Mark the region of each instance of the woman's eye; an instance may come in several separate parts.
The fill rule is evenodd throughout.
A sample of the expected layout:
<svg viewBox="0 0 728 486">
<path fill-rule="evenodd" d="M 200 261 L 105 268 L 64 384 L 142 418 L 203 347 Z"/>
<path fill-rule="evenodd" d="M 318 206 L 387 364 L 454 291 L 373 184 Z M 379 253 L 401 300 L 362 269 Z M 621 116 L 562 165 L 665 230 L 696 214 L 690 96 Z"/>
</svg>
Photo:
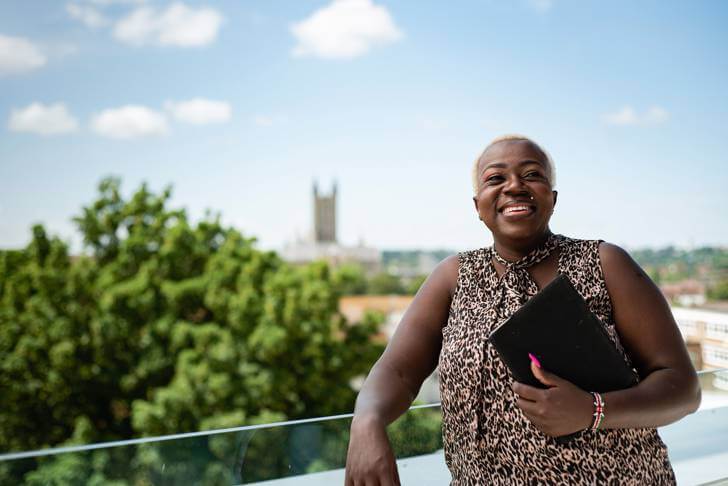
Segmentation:
<svg viewBox="0 0 728 486">
<path fill-rule="evenodd" d="M 486 182 L 490 182 L 495 180 L 502 179 L 502 176 L 498 175 L 494 175 L 487 178 L 486 177 Z"/>
<path fill-rule="evenodd" d="M 535 172 L 528 172 L 530 173 L 526 174 L 526 177 L 534 177 L 532 176 L 540 177 L 541 175 L 540 173 L 533 171 Z"/>
</svg>

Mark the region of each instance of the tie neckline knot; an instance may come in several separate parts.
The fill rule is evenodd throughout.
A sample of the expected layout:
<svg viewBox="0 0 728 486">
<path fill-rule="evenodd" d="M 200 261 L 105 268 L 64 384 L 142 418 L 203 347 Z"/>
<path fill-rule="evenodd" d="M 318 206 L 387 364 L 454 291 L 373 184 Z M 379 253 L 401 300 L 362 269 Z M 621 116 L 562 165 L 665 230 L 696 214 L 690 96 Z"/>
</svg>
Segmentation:
<svg viewBox="0 0 728 486">
<path fill-rule="evenodd" d="M 543 243 L 529 252 L 528 254 L 516 261 L 510 262 L 506 260 L 495 250 L 495 246 L 492 247 L 492 255 L 500 264 L 504 266 L 506 272 L 519 269 L 524 269 L 533 265 L 541 261 L 548 256 L 556 245 L 556 237 L 552 232 Z"/>
</svg>

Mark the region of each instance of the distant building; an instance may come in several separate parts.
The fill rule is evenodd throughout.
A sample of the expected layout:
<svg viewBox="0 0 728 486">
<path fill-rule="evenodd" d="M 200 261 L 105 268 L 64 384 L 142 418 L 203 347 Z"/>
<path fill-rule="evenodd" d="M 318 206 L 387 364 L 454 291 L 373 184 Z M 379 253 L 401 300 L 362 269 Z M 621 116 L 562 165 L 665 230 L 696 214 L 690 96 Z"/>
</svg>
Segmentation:
<svg viewBox="0 0 728 486">
<path fill-rule="evenodd" d="M 407 295 L 358 295 L 354 296 L 344 296 L 339 299 L 339 310 L 346 317 L 349 322 L 357 322 L 361 320 L 366 310 L 374 310 L 380 312 L 385 315 L 385 321 L 383 326 L 380 330 L 388 340 L 394 333 L 398 324 L 414 297 Z"/>
<path fill-rule="evenodd" d="M 681 306 L 686 307 L 700 306 L 706 303 L 706 289 L 704 284 L 694 279 L 689 279 L 681 282 L 669 284 L 663 284 L 659 287 L 669 302 L 675 302 Z"/>
<path fill-rule="evenodd" d="M 697 370 L 723 369 L 728 368 L 728 312 L 711 309 L 697 308 L 672 307 L 672 312 L 687 345 L 692 360 Z M 714 387 L 723 390 L 728 390 L 728 380 L 725 374 L 720 374 L 715 376 L 713 383 Z"/>
<path fill-rule="evenodd" d="M 378 249 L 366 246 L 362 240 L 355 246 L 347 246 L 340 244 L 337 240 L 337 186 L 335 182 L 331 194 L 325 195 L 319 191 L 318 185 L 314 182 L 313 189 L 313 227 L 310 238 L 299 238 L 295 241 L 284 246 L 281 252 L 282 257 L 286 260 L 295 264 L 304 264 L 318 260 L 324 260 L 335 266 L 345 263 L 359 263 L 367 273 L 375 273 L 381 271 L 381 253 Z"/>
<path fill-rule="evenodd" d="M 382 252 L 383 266 L 388 274 L 398 277 L 404 285 L 409 285 L 423 277 L 430 275 L 437 265 L 448 256 L 455 255 L 457 251 L 444 249 L 437 250 L 386 250 Z"/>
<path fill-rule="evenodd" d="M 337 186 L 335 182 L 330 196 L 320 195 L 315 182 L 313 187 L 314 207 L 314 241 L 318 243 L 336 243 L 336 206 Z"/>
<path fill-rule="evenodd" d="M 408 261 L 401 259 L 387 265 L 386 271 L 393 275 L 406 279 L 410 279 L 424 275 L 429 275 L 440 262 L 442 259 L 431 252 L 420 250 L 405 253 L 414 253 L 413 261 Z"/>
</svg>

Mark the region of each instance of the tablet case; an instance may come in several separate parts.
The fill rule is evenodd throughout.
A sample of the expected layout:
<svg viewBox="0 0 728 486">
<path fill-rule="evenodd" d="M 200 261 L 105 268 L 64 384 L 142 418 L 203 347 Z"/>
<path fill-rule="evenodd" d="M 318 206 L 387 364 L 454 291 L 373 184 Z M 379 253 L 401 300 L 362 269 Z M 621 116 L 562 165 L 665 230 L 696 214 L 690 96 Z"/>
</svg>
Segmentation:
<svg viewBox="0 0 728 486">
<path fill-rule="evenodd" d="M 532 375 L 528 353 L 532 353 L 537 357 L 544 369 L 573 383 L 585 391 L 602 393 L 632 387 L 638 383 L 637 373 L 629 367 L 609 337 L 601 322 L 588 308 L 586 303 L 565 274 L 559 274 L 556 278 L 530 299 L 494 330 L 487 340 L 493 345 L 515 380 L 535 387 L 547 388 Z"/>
</svg>

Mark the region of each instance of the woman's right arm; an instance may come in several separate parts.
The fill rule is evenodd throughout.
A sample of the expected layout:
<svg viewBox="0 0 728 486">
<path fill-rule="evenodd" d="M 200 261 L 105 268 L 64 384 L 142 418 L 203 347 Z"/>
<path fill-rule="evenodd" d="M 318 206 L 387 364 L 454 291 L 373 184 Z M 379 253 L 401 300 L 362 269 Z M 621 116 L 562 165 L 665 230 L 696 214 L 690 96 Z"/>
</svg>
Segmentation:
<svg viewBox="0 0 728 486">
<path fill-rule="evenodd" d="M 357 399 L 352 422 L 346 469 L 346 486 L 353 486 L 375 484 L 382 485 L 399 484 L 395 460 L 386 433 L 386 426 L 406 411 L 416 396 L 423 382 L 436 367 L 442 342 L 442 329 L 447 321 L 451 301 L 456 285 L 458 269 L 458 256 L 454 255 L 442 261 L 422 285 L 406 311 L 380 359 L 373 366 L 360 391 Z"/>
</svg>

